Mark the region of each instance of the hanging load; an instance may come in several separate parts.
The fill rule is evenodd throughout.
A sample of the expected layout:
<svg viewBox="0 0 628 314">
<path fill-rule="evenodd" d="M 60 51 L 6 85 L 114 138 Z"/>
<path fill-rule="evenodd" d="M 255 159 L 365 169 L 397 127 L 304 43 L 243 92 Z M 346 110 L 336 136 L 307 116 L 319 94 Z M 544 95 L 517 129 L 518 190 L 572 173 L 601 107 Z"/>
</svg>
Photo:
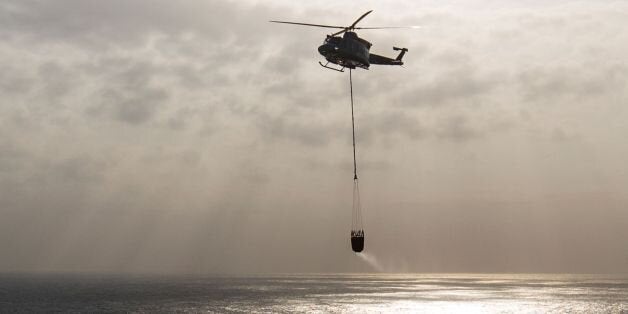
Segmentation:
<svg viewBox="0 0 628 314">
<path fill-rule="evenodd" d="M 350 82 L 351 108 L 352 120 L 353 157 L 354 169 L 353 199 L 352 212 L 352 223 L 350 237 L 352 250 L 357 253 L 362 252 L 364 248 L 364 230 L 362 221 L 361 204 L 358 178 L 357 173 L 356 152 L 355 129 L 355 123 L 353 105 L 352 78 L 352 74 L 351 69 L 349 70 Z"/>
<path fill-rule="evenodd" d="M 351 242 L 352 250 L 358 253 L 363 251 L 364 247 L 364 232 L 362 220 L 359 187 L 357 176 L 354 176 L 353 202 L 352 215 Z"/>
</svg>

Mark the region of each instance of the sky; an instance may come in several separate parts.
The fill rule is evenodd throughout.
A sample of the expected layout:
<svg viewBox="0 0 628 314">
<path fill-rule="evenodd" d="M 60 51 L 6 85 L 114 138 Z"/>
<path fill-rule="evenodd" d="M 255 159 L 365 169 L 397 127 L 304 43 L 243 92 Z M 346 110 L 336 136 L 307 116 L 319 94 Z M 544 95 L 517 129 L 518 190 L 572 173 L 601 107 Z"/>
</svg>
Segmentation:
<svg viewBox="0 0 628 314">
<path fill-rule="evenodd" d="M 628 273 L 628 62 L 628 1 L 318 1 L 314 2 L 274 1 L 59 0 L 55 1 L 9 0 L 0 4 L 0 272 L 99 272 L 234 274 L 311 272 L 487 272 Z M 358 166 L 369 264 L 351 252 L 349 242 L 353 177 L 348 74 L 321 69 L 317 49 L 329 30 L 269 23 L 271 19 L 347 26 L 367 10 L 375 10 L 359 24 L 367 26 L 421 25 L 419 29 L 360 31 L 359 35 L 373 43 L 371 52 L 396 57 L 393 46 L 409 48 L 403 67 L 377 66 L 353 72 Z"/>
</svg>

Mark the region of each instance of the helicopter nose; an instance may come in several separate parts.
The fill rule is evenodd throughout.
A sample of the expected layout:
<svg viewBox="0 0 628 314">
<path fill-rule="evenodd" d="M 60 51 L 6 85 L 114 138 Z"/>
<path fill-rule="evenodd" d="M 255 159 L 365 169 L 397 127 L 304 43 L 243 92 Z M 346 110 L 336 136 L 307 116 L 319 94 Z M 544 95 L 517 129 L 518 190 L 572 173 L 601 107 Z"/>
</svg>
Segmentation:
<svg viewBox="0 0 628 314">
<path fill-rule="evenodd" d="M 328 44 L 324 44 L 320 46 L 319 45 L 318 50 L 321 55 L 325 55 L 333 51 L 334 51 L 334 47 L 332 45 Z"/>
</svg>

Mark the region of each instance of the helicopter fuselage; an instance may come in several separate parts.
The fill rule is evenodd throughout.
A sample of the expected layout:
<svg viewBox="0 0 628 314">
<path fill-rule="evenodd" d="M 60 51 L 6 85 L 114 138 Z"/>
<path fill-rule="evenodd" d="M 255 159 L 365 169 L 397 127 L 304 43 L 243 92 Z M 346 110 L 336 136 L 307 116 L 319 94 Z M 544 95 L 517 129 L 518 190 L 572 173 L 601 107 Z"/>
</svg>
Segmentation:
<svg viewBox="0 0 628 314">
<path fill-rule="evenodd" d="M 327 36 L 322 45 L 318 48 L 319 53 L 324 56 L 327 61 L 334 63 L 347 68 L 354 69 L 357 67 L 368 69 L 370 64 L 369 59 L 369 50 L 371 46 L 371 43 L 361 38 L 359 38 L 355 32 L 346 31 L 342 37 L 336 36 Z"/>
<path fill-rule="evenodd" d="M 356 24 L 373 11 L 371 10 L 362 15 L 350 25 L 345 27 L 328 25 L 306 23 L 282 21 L 271 21 L 269 22 L 277 23 L 337 29 L 342 29 L 327 36 L 322 45 L 318 47 L 318 52 L 326 58 L 328 64 L 319 63 L 322 67 L 337 71 L 343 72 L 344 68 L 354 69 L 358 67 L 368 69 L 371 64 L 388 65 L 403 65 L 402 58 L 409 49 L 393 47 L 393 50 L 400 51 L 396 58 L 392 58 L 370 53 L 369 50 L 372 44 L 366 40 L 359 37 L 353 30 L 361 29 L 405 28 L 403 27 L 356 27 Z M 330 62 L 343 67 L 339 69 L 327 66 Z M 337 35 L 343 34 L 342 38 Z"/>
</svg>

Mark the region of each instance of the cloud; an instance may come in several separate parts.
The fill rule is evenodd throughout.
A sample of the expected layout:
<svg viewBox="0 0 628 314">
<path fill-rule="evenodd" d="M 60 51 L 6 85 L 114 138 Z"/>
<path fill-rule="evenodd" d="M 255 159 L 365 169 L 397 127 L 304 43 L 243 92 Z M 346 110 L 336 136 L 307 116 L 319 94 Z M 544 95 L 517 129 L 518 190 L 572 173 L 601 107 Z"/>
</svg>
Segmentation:
<svg viewBox="0 0 628 314">
<path fill-rule="evenodd" d="M 346 219 L 351 198 L 351 130 L 348 75 L 321 69 L 317 49 L 327 30 L 267 23 L 272 19 L 327 23 L 352 19 L 356 3 L 294 4 L 290 2 L 168 1 L 23 0 L 0 3 L 0 212 L 0 269 L 39 270 L 189 271 L 355 271 L 345 253 Z M 583 215 L 574 222 L 581 224 L 596 216 L 624 222 L 613 210 L 597 215 L 599 207 L 625 208 L 625 176 L 627 95 L 625 57 L 628 53 L 625 4 L 618 2 L 467 2 L 429 1 L 422 4 L 399 2 L 378 7 L 363 26 L 421 24 L 421 30 L 359 32 L 374 44 L 373 52 L 387 54 L 393 44 L 409 47 L 404 68 L 379 66 L 353 72 L 358 160 L 368 217 L 373 252 L 387 252 L 408 261 L 418 271 L 510 269 L 498 257 L 504 252 L 487 246 L 479 263 L 466 263 L 474 254 L 459 247 L 507 238 L 511 257 L 552 250 L 536 233 L 565 239 L 582 237 L 558 220 L 539 226 L 548 217 L 571 217 L 552 205 L 566 203 Z M 522 213 L 534 213 L 514 227 L 519 236 L 512 238 L 502 223 Z M 620 229 L 603 231 L 605 239 L 620 239 L 607 247 L 620 246 L 627 235 Z M 405 246 L 431 253 L 429 266 L 414 250 L 397 249 Z M 546 271 L 543 264 L 525 269 L 523 262 L 515 271 Z M 471 222 L 485 233 L 463 229 Z M 563 247 L 576 258 L 579 247 Z M 586 272 L 602 269 L 579 264 Z M 614 255 L 604 250 L 601 258 L 611 259 Z"/>
<path fill-rule="evenodd" d="M 546 66 L 522 71 L 518 76 L 518 82 L 522 93 L 525 100 L 532 102 L 549 103 L 559 100 L 582 100 L 605 96 L 621 87 L 622 82 L 628 77 L 628 69 L 624 66 L 620 64 L 615 64 L 607 65 L 603 63 L 597 64 L 592 63 L 569 67 L 558 67 Z"/>
<path fill-rule="evenodd" d="M 331 140 L 336 138 L 340 131 L 339 126 L 327 123 L 320 119 L 304 119 L 306 118 L 296 119 L 283 117 L 273 116 L 262 114 L 255 119 L 262 135 L 262 140 L 271 142 L 282 139 L 286 139 L 295 141 L 306 146 L 319 146 L 328 144 Z"/>
<path fill-rule="evenodd" d="M 386 109 L 379 113 L 358 116 L 360 118 L 357 122 L 357 134 L 360 144 L 375 145 L 381 143 L 380 140 L 387 143 L 398 140 L 394 136 L 401 136 L 403 140 L 415 140 L 423 138 L 429 134 L 429 130 L 422 124 L 420 118 L 414 113 L 409 113 L 398 110 Z"/>
<path fill-rule="evenodd" d="M 21 71 L 17 65 L 4 64 L 0 70 L 0 90 L 4 96 L 9 95 L 23 95 L 29 91 L 33 84 L 33 79 Z"/>
<path fill-rule="evenodd" d="M 190 23 L 198 22 L 201 12 L 208 12 L 209 8 L 218 9 L 214 2 L 199 2 L 180 5 L 175 5 L 167 1 L 158 1 L 153 3 L 117 1 L 106 3 L 95 1 L 85 1 L 65 0 L 55 3 L 28 0 L 8 4 L 4 6 L 2 24 L 4 31 L 19 32 L 31 36 L 35 39 L 51 41 L 68 41 L 92 44 L 109 40 L 118 44 L 130 44 L 141 39 L 151 32 L 158 32 L 179 33 L 191 28 Z M 203 30 L 210 31 L 214 25 L 211 19 L 205 19 Z M 192 15 L 197 18 L 181 19 L 183 15 L 187 16 Z"/>
<path fill-rule="evenodd" d="M 121 92 L 117 89 L 107 89 L 103 91 L 101 95 L 102 103 L 96 107 L 89 109 L 88 113 L 98 116 L 104 113 L 122 122 L 133 124 L 140 124 L 145 122 L 154 116 L 159 107 L 167 98 L 168 94 L 163 89 L 145 88 L 145 89 L 129 91 L 125 93 Z"/>
<path fill-rule="evenodd" d="M 450 103 L 456 101 L 470 102 L 473 98 L 485 95 L 495 88 L 498 82 L 492 79 L 475 77 L 471 75 L 472 71 L 468 69 L 459 71 L 448 73 L 437 79 L 412 89 L 405 94 L 400 102 L 408 106 L 437 106 Z"/>
<path fill-rule="evenodd" d="M 441 138 L 454 140 L 455 141 L 464 141 L 475 138 L 481 136 L 480 131 L 470 126 L 467 117 L 460 115 L 449 117 L 440 123 L 440 125 L 437 131 L 437 136 Z"/>
<path fill-rule="evenodd" d="M 6 139 L 0 142 L 0 172 L 3 174 L 0 178 L 2 179 L 6 179 L 10 177 L 9 174 L 14 172 L 21 168 L 23 162 L 23 158 L 26 157 L 26 152 L 22 149 L 15 143 L 12 141 L 7 141 Z"/>
</svg>

